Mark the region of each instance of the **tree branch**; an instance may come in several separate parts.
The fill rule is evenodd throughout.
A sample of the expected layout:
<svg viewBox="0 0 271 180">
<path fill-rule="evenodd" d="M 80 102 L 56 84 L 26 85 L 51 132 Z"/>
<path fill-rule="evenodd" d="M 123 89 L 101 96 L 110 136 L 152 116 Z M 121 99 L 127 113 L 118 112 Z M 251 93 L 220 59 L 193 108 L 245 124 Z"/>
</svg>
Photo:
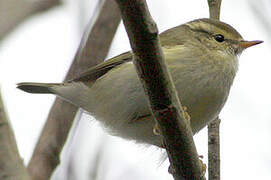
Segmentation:
<svg viewBox="0 0 271 180">
<path fill-rule="evenodd" d="M 208 172 L 209 180 L 220 180 L 220 139 L 219 134 L 220 120 L 218 116 L 216 119 L 208 124 Z M 209 11 L 210 17 L 211 18 L 219 20 L 220 16 L 221 2 L 223 0 L 208 0 Z"/>
<path fill-rule="evenodd" d="M 33 180 L 42 180 L 49 179 L 57 165 L 59 164 L 59 156 L 66 140 L 74 119 L 77 112 L 78 108 L 69 103 L 57 98 L 54 103 L 49 114 L 47 121 L 43 129 L 42 133 L 34 151 L 32 158 L 28 166 L 28 170 Z M 120 16 L 116 5 L 113 0 L 107 0 L 104 5 L 92 29 L 89 26 L 82 39 L 74 60 L 66 77 L 65 80 L 71 79 L 88 68 L 102 62 L 106 56 L 115 33 L 120 21 Z"/>
<path fill-rule="evenodd" d="M 164 139 L 164 143 L 168 153 L 169 159 L 171 163 L 172 173 L 175 180 L 185 179 L 187 180 L 204 179 L 201 168 L 198 156 L 193 139 L 192 129 L 183 115 L 183 111 L 170 75 L 168 71 L 164 60 L 164 56 L 159 42 L 158 31 L 155 23 L 151 17 L 147 7 L 146 1 L 142 0 L 116 0 L 121 10 L 122 16 L 134 55 L 134 63 L 139 77 L 144 88 L 145 92 L 148 97 L 151 110 L 157 122 Z"/>
<path fill-rule="evenodd" d="M 23 161 L 20 157 L 17 147 L 15 138 L 11 128 L 10 125 L 8 118 L 7 118 L 4 106 L 1 95 L 1 92 L 0 94 L 0 148 L 1 146 L 0 155 L 0 179 L 3 180 L 30 180 L 30 178 L 24 165 Z"/>
<path fill-rule="evenodd" d="M 208 0 L 209 11 L 210 17 L 210 18 L 217 19 L 219 20 L 220 18 L 220 13 L 221 1 L 223 0 Z"/>
<path fill-rule="evenodd" d="M 1 23 L 0 30 L 0 41 L 4 38 L 21 23 L 29 17 L 35 14 L 40 12 L 45 11 L 57 5 L 61 4 L 61 0 L 31 0 L 1 0 L 0 3 L 0 25 Z"/>
<path fill-rule="evenodd" d="M 209 180 L 219 180 L 220 178 L 220 145 L 219 128 L 220 122 L 221 122 L 219 118 L 216 118 L 213 122 L 209 123 L 208 128 L 208 172 Z"/>
</svg>

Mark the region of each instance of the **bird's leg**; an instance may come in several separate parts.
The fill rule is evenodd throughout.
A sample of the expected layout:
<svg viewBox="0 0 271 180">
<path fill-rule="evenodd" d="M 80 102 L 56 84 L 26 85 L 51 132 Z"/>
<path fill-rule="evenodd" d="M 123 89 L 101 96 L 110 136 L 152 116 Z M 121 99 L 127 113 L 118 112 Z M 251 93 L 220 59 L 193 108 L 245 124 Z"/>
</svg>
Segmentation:
<svg viewBox="0 0 271 180">
<path fill-rule="evenodd" d="M 184 115 L 185 119 L 189 122 L 190 125 L 190 120 L 191 118 L 188 112 L 187 111 L 187 107 L 186 106 L 182 106 L 183 108 Z M 156 135 L 161 135 L 159 128 L 157 123 L 156 122 L 153 129 L 153 133 Z"/>
</svg>

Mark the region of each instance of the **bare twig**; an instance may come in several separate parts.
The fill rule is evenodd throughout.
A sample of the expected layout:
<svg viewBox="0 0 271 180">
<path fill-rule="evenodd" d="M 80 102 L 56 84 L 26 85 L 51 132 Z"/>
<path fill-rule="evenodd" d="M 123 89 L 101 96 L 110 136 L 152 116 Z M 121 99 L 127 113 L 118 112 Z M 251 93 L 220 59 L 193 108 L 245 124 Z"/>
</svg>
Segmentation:
<svg viewBox="0 0 271 180">
<path fill-rule="evenodd" d="M 57 98 L 52 107 L 45 125 L 31 160 L 28 166 L 28 170 L 33 180 L 38 180 L 49 179 L 57 165 L 59 164 L 59 155 L 67 138 L 69 131 L 71 127 L 78 108 Z M 113 0 L 107 0 L 104 5 L 92 29 L 88 28 L 83 37 L 79 48 L 65 80 L 71 79 L 86 69 L 103 61 L 107 54 L 112 40 L 120 21 L 120 16 L 116 5 Z"/>
<path fill-rule="evenodd" d="M 1 146 L 0 155 L 0 179 L 3 180 L 30 180 L 30 177 L 29 177 L 26 169 L 23 163 L 23 161 L 20 157 L 17 147 L 15 138 L 11 128 L 5 111 L 4 106 L 1 95 L 0 93 L 0 148 Z"/>
<path fill-rule="evenodd" d="M 49 9 L 56 6 L 57 5 L 61 4 L 61 0 L 31 0 L 1 0 L 0 3 L 0 25 L 1 23 L 0 30 L 0 41 L 4 38 L 21 23 L 29 17 L 36 14 Z"/>
<path fill-rule="evenodd" d="M 216 118 L 213 122 L 209 123 L 208 128 L 208 170 L 209 180 L 219 180 L 220 178 L 220 142 L 219 131 L 220 119 L 218 118 Z"/>
<path fill-rule="evenodd" d="M 223 0 L 208 0 L 209 10 L 210 18 L 219 19 L 220 19 L 220 13 L 221 1 Z"/>
<path fill-rule="evenodd" d="M 164 57 L 159 41 L 157 28 L 155 23 L 151 17 L 147 7 L 146 1 L 142 0 L 116 0 L 120 8 L 125 26 L 129 37 L 134 56 L 134 62 L 137 72 L 142 83 L 146 94 L 149 99 L 149 104 L 161 132 L 164 138 L 165 147 L 166 147 L 173 171 L 172 173 L 175 179 L 198 180 L 203 179 L 201 167 L 193 139 L 193 135 L 191 129 L 183 115 L 183 111 L 170 75 L 165 64 Z"/>
<path fill-rule="evenodd" d="M 208 175 L 208 179 L 211 180 L 220 180 L 220 140 L 219 133 L 220 119 L 217 117 L 216 119 L 208 124 Z M 221 2 L 223 0 L 208 0 L 210 18 L 217 19 L 219 20 L 220 16 Z"/>
</svg>

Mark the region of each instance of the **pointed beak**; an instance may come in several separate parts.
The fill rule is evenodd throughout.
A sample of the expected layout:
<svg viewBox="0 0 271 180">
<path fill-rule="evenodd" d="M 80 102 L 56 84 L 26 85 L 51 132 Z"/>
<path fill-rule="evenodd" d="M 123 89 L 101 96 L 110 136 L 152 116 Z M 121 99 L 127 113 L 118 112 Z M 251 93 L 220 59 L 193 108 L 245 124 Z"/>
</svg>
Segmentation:
<svg viewBox="0 0 271 180">
<path fill-rule="evenodd" d="M 262 43 L 264 42 L 259 40 L 255 40 L 253 41 L 241 41 L 239 44 L 239 46 L 243 48 L 244 49 L 245 49 L 252 46 Z"/>
</svg>

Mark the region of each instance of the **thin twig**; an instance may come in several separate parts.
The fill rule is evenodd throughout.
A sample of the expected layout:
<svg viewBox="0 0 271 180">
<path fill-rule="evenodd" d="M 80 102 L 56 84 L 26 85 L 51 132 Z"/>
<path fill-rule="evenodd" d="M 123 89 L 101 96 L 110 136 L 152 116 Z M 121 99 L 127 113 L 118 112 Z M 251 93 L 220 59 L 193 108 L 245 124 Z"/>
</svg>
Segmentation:
<svg viewBox="0 0 271 180">
<path fill-rule="evenodd" d="M 59 163 L 59 155 L 67 139 L 69 132 L 78 109 L 77 107 L 57 98 L 54 103 L 49 114 L 47 121 L 43 129 L 42 133 L 34 151 L 32 158 L 28 166 L 28 170 L 33 180 L 48 180 Z M 76 55 L 65 80 L 71 79 L 87 69 L 103 61 L 106 56 L 115 33 L 120 21 L 120 16 L 116 5 L 113 0 L 107 0 L 104 5 L 92 29 L 89 26 L 82 39 Z"/>
<path fill-rule="evenodd" d="M 219 137 L 220 120 L 218 116 L 216 119 L 208 124 L 208 175 L 208 179 L 211 180 L 220 180 L 220 135 Z M 221 1 L 223 0 L 208 0 L 210 18 L 217 19 L 218 21 L 220 17 Z"/>
<path fill-rule="evenodd" d="M 202 172 L 201 167 L 193 139 L 192 130 L 183 115 L 183 111 L 170 75 L 168 71 L 164 60 L 164 56 L 159 42 L 158 31 L 155 23 L 151 17 L 147 7 L 146 1 L 142 0 L 116 0 L 120 8 L 125 27 L 129 37 L 131 46 L 134 54 L 134 63 L 138 74 L 147 96 L 148 96 L 150 108 L 162 134 L 164 139 L 164 143 L 168 153 L 169 159 L 171 163 L 172 173 L 175 180 L 185 179 L 187 180 L 204 179 Z"/>
<path fill-rule="evenodd" d="M 209 10 L 210 18 L 217 19 L 219 20 L 220 18 L 221 1 L 223 0 L 208 0 Z"/>
<path fill-rule="evenodd" d="M 219 131 L 220 119 L 218 118 L 216 118 L 213 122 L 209 123 L 208 128 L 208 172 L 209 180 L 219 180 L 220 178 L 220 142 Z"/>
<path fill-rule="evenodd" d="M 30 180 L 30 178 L 24 165 L 23 161 L 20 157 L 17 147 L 15 138 L 5 111 L 4 104 L 2 100 L 1 93 L 0 94 L 0 149 L 1 147 L 0 154 L 0 179 L 3 180 Z"/>
</svg>

